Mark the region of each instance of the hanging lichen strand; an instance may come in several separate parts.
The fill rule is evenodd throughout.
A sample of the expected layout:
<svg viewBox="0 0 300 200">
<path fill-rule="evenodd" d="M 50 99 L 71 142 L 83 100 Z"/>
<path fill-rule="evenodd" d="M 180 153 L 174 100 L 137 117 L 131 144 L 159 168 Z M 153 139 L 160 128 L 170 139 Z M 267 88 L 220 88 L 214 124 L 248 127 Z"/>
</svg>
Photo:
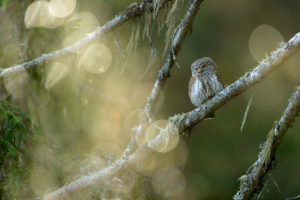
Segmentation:
<svg viewBox="0 0 300 200">
<path fill-rule="evenodd" d="M 163 28 L 166 27 L 165 36 L 165 44 L 166 44 L 164 49 L 163 54 L 165 54 L 171 42 L 172 37 L 174 33 L 175 29 L 179 23 L 181 18 L 180 18 L 182 7 L 183 4 L 184 6 L 185 0 L 176 0 L 172 1 L 164 0 L 153 0 L 153 12 L 147 11 L 147 12 L 144 16 L 144 22 L 143 39 L 145 36 L 149 37 L 155 21 L 157 22 L 158 33 L 159 32 L 160 33 Z"/>
<path fill-rule="evenodd" d="M 182 7 L 183 3 L 184 5 L 185 0 L 175 0 L 171 8 L 171 9 L 168 13 L 166 20 L 167 30 L 165 36 L 165 40 L 166 46 L 165 44 L 164 54 L 165 54 L 171 42 L 171 40 L 173 36 L 175 29 L 179 23 L 181 18 L 179 17 L 180 15 L 180 11 Z"/>
</svg>

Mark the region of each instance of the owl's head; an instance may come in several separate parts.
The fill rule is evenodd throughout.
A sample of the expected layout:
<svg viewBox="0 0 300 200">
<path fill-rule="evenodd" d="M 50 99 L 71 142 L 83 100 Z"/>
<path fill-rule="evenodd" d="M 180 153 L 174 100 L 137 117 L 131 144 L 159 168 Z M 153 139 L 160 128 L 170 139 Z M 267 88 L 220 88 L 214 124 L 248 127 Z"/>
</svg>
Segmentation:
<svg viewBox="0 0 300 200">
<path fill-rule="evenodd" d="M 213 72 L 215 72 L 217 71 L 217 67 L 216 63 L 212 60 L 212 58 L 207 57 L 203 57 L 193 62 L 191 66 L 192 75 L 208 75 Z"/>
</svg>

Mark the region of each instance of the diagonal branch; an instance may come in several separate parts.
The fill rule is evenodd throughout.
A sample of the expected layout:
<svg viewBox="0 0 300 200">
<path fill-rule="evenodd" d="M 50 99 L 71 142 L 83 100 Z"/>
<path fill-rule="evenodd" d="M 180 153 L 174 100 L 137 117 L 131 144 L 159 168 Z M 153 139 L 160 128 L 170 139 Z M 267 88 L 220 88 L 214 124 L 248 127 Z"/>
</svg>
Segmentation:
<svg viewBox="0 0 300 200">
<path fill-rule="evenodd" d="M 117 175 L 118 172 L 124 169 L 129 167 L 133 168 L 136 167 L 136 163 L 143 162 L 149 155 L 153 153 L 153 150 L 148 147 L 151 142 L 151 147 L 161 143 L 162 138 L 160 134 L 152 140 L 142 145 L 134 152 L 130 155 L 134 148 L 134 137 L 131 141 L 128 146 L 123 153 L 122 158 L 118 160 L 113 164 L 109 167 L 108 167 L 90 175 L 84 176 L 68 184 L 45 196 L 46 200 L 64 199 L 71 195 L 81 191 L 95 184 L 103 183 L 110 178 Z M 169 74 L 170 69 L 173 65 L 175 56 L 179 51 L 181 43 L 190 27 L 200 5 L 203 0 L 195 0 L 190 6 L 184 18 L 176 29 L 167 59 L 165 63 L 160 71 L 158 78 L 152 92 L 159 92 L 160 88 L 156 88 L 159 84 L 161 89 L 168 78 L 167 74 Z M 149 98 L 154 97 L 153 100 L 159 96 L 152 96 Z M 152 102 L 147 102 L 152 106 Z M 142 131 L 140 128 L 137 132 Z"/>
<path fill-rule="evenodd" d="M 298 86 L 295 92 L 294 92 L 289 100 L 289 103 L 284 112 L 279 122 L 275 124 L 273 128 L 269 132 L 266 142 L 264 143 L 264 147 L 258 156 L 258 160 L 250 167 L 252 168 L 251 172 L 247 173 L 240 178 L 240 189 L 233 198 L 236 200 L 246 200 L 252 198 L 254 195 L 259 193 L 263 187 L 265 183 L 264 181 L 265 177 L 274 166 L 275 156 L 276 151 L 279 145 L 281 144 L 283 137 L 289 128 L 300 111 L 300 86 Z"/>
<path fill-rule="evenodd" d="M 59 57 L 71 52 L 87 44 L 93 40 L 93 39 L 106 33 L 125 23 L 126 22 L 131 19 L 136 18 L 144 14 L 148 10 L 153 10 L 152 0 L 146 0 L 140 3 L 133 3 L 127 7 L 124 11 L 119 14 L 113 19 L 107 22 L 102 26 L 97 28 L 94 32 L 88 34 L 83 38 L 77 42 L 67 47 L 43 55 L 30 61 L 25 62 L 21 64 L 10 67 L 3 69 L 0 68 L 0 79 L 1 79 L 10 74 L 17 73 L 25 69 L 28 70 L 34 69 L 37 65 L 42 63 L 47 60 Z M 170 0 L 165 0 L 164 3 L 165 3 Z"/>
<path fill-rule="evenodd" d="M 286 60 L 296 51 L 300 48 L 300 32 L 292 37 L 288 42 L 283 44 L 276 50 L 271 53 L 271 55 L 259 63 L 259 65 L 251 71 L 246 73 L 246 74 L 236 81 L 228 86 L 211 99 L 201 106 L 185 114 L 181 115 L 176 118 L 172 118 L 174 123 L 178 126 L 180 134 L 181 133 L 192 127 L 204 119 L 210 113 L 215 111 L 222 106 L 252 86 L 260 81 L 269 74 L 277 68 L 281 64 Z"/>
<path fill-rule="evenodd" d="M 152 111 L 153 107 L 157 100 L 167 80 L 170 75 L 170 71 L 173 66 L 176 57 L 179 52 L 180 48 L 181 48 L 182 42 L 190 29 L 192 25 L 193 20 L 195 17 L 200 5 L 203 1 L 204 0 L 194 0 L 190 5 L 188 10 L 186 14 L 179 25 L 177 27 L 174 32 L 174 36 L 173 36 L 168 54 L 164 64 L 160 70 L 156 81 L 149 97 L 148 98 L 145 108 L 145 112 L 149 122 L 151 123 L 152 121 Z"/>
<path fill-rule="evenodd" d="M 181 120 L 170 122 L 178 124 L 179 132 L 180 133 L 204 119 L 206 115 L 220 107 L 235 97 L 243 92 L 269 74 L 274 70 L 299 48 L 300 42 L 300 33 L 298 33 L 281 47 L 272 53 L 271 56 L 262 61 L 255 69 L 245 75 L 235 82 L 230 85 L 202 106 L 180 117 Z M 143 162 L 153 151 L 149 146 L 159 145 L 165 137 L 162 134 L 167 132 L 163 132 L 155 137 L 155 138 L 140 146 L 134 153 L 129 156 L 124 156 L 109 167 L 103 169 L 90 175 L 82 177 L 70 183 L 47 195 L 44 199 L 51 200 L 65 198 L 70 195 L 81 191 L 86 188 L 95 184 L 102 183 L 108 178 L 112 177 L 125 168 L 130 167 L 134 167 L 135 163 Z M 291 110 L 292 116 L 288 110 L 279 123 L 278 129 L 274 132 L 277 138 L 281 138 L 283 132 L 285 132 L 290 125 L 286 120 L 291 121 L 296 114 L 293 104 L 287 108 Z M 293 96 L 291 102 L 297 102 L 299 97 L 297 92 L 297 97 Z M 277 143 L 274 143 L 274 147 L 279 145 L 276 146 Z"/>
<path fill-rule="evenodd" d="M 205 118 L 205 116 L 211 112 L 216 110 L 220 107 L 258 82 L 267 75 L 277 68 L 276 67 L 286 60 L 289 56 L 299 48 L 300 38 L 300 33 L 298 33 L 289 41 L 277 50 L 269 57 L 260 63 L 253 71 L 249 72 L 238 80 L 226 88 L 202 106 L 182 116 L 176 123 L 178 126 L 180 133 L 193 126 Z M 84 176 L 46 196 L 45 199 L 59 199 L 81 191 L 84 189 L 97 183 L 103 183 L 107 178 L 112 177 L 124 168 L 125 168 L 147 158 L 152 151 L 149 147 L 149 142 L 155 142 L 160 143 L 160 137 L 156 137 L 156 138 L 141 146 L 134 153 L 129 156 L 125 156 L 118 160 L 111 166 L 88 176 Z M 190 6 L 188 11 L 181 24 L 176 30 L 171 45 L 171 49 L 168 54 L 166 61 L 159 73 L 158 79 L 155 84 L 146 106 L 145 111 L 146 113 L 151 114 L 151 108 L 156 101 L 161 89 L 162 89 L 169 75 L 171 67 L 173 66 L 175 57 L 180 49 L 182 40 L 183 40 L 194 18 L 200 4 L 203 0 L 194 0 Z M 154 146 L 156 145 L 152 144 L 150 145 Z"/>
<path fill-rule="evenodd" d="M 153 122 L 152 114 L 152 110 L 155 105 L 157 101 L 161 91 L 162 91 L 167 80 L 170 76 L 170 71 L 174 64 L 175 59 L 180 50 L 183 41 L 188 32 L 191 27 L 200 5 L 204 0 L 194 0 L 190 5 L 184 17 L 181 22 L 176 28 L 173 35 L 168 54 L 164 63 L 158 74 L 157 79 L 147 100 L 144 110 L 145 116 L 142 120 L 142 122 L 137 130 L 135 134 L 139 134 L 143 132 L 142 128 L 142 124 L 146 120 L 151 123 Z M 123 153 L 123 156 L 128 156 L 132 152 L 135 147 L 135 142 L 133 137 Z"/>
</svg>

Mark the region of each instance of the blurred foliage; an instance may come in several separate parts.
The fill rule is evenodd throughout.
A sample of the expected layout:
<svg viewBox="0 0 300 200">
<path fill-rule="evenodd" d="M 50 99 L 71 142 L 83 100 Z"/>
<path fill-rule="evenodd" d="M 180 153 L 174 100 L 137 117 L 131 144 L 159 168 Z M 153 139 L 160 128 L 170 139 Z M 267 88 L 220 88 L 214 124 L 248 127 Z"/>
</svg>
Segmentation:
<svg viewBox="0 0 300 200">
<path fill-rule="evenodd" d="M 28 161 L 28 157 L 26 157 L 26 152 L 29 149 L 25 149 L 32 138 L 30 122 L 29 118 L 17 107 L 5 101 L 0 100 L 0 166 L 1 170 L 0 179 L 1 179 L 0 190 L 1 196 L 8 195 L 9 199 L 13 199 L 15 198 L 19 199 L 26 196 L 24 186 L 27 179 L 28 173 L 27 163 Z"/>
<path fill-rule="evenodd" d="M 6 8 L 9 1 L 10 0 L 0 0 L 0 5 L 1 9 L 5 9 Z"/>
</svg>

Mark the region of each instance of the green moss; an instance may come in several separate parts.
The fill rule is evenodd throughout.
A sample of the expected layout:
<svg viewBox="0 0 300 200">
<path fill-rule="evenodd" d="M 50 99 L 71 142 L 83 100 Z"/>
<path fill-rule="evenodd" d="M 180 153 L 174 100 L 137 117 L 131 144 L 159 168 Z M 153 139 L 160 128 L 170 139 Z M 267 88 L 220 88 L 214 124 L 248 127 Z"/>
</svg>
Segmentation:
<svg viewBox="0 0 300 200">
<path fill-rule="evenodd" d="M 26 166 L 27 159 L 24 151 L 23 151 L 29 138 L 30 128 L 30 121 L 26 115 L 21 112 L 19 108 L 5 101 L 0 101 L 0 166 L 4 171 L 0 173 L 0 176 L 3 181 L 0 186 L 0 190 L 2 194 L 0 195 L 12 199 L 20 198 L 25 194 L 24 186 L 25 178 L 28 173 L 27 169 L 22 167 Z"/>
<path fill-rule="evenodd" d="M 177 114 L 169 118 L 169 122 L 174 123 L 172 124 L 177 124 L 178 123 L 182 120 L 184 119 L 185 115 L 184 113 L 180 114 Z"/>
<path fill-rule="evenodd" d="M 0 6 L 2 10 L 3 8 L 3 10 L 7 7 L 9 0 L 0 0 Z"/>
</svg>

